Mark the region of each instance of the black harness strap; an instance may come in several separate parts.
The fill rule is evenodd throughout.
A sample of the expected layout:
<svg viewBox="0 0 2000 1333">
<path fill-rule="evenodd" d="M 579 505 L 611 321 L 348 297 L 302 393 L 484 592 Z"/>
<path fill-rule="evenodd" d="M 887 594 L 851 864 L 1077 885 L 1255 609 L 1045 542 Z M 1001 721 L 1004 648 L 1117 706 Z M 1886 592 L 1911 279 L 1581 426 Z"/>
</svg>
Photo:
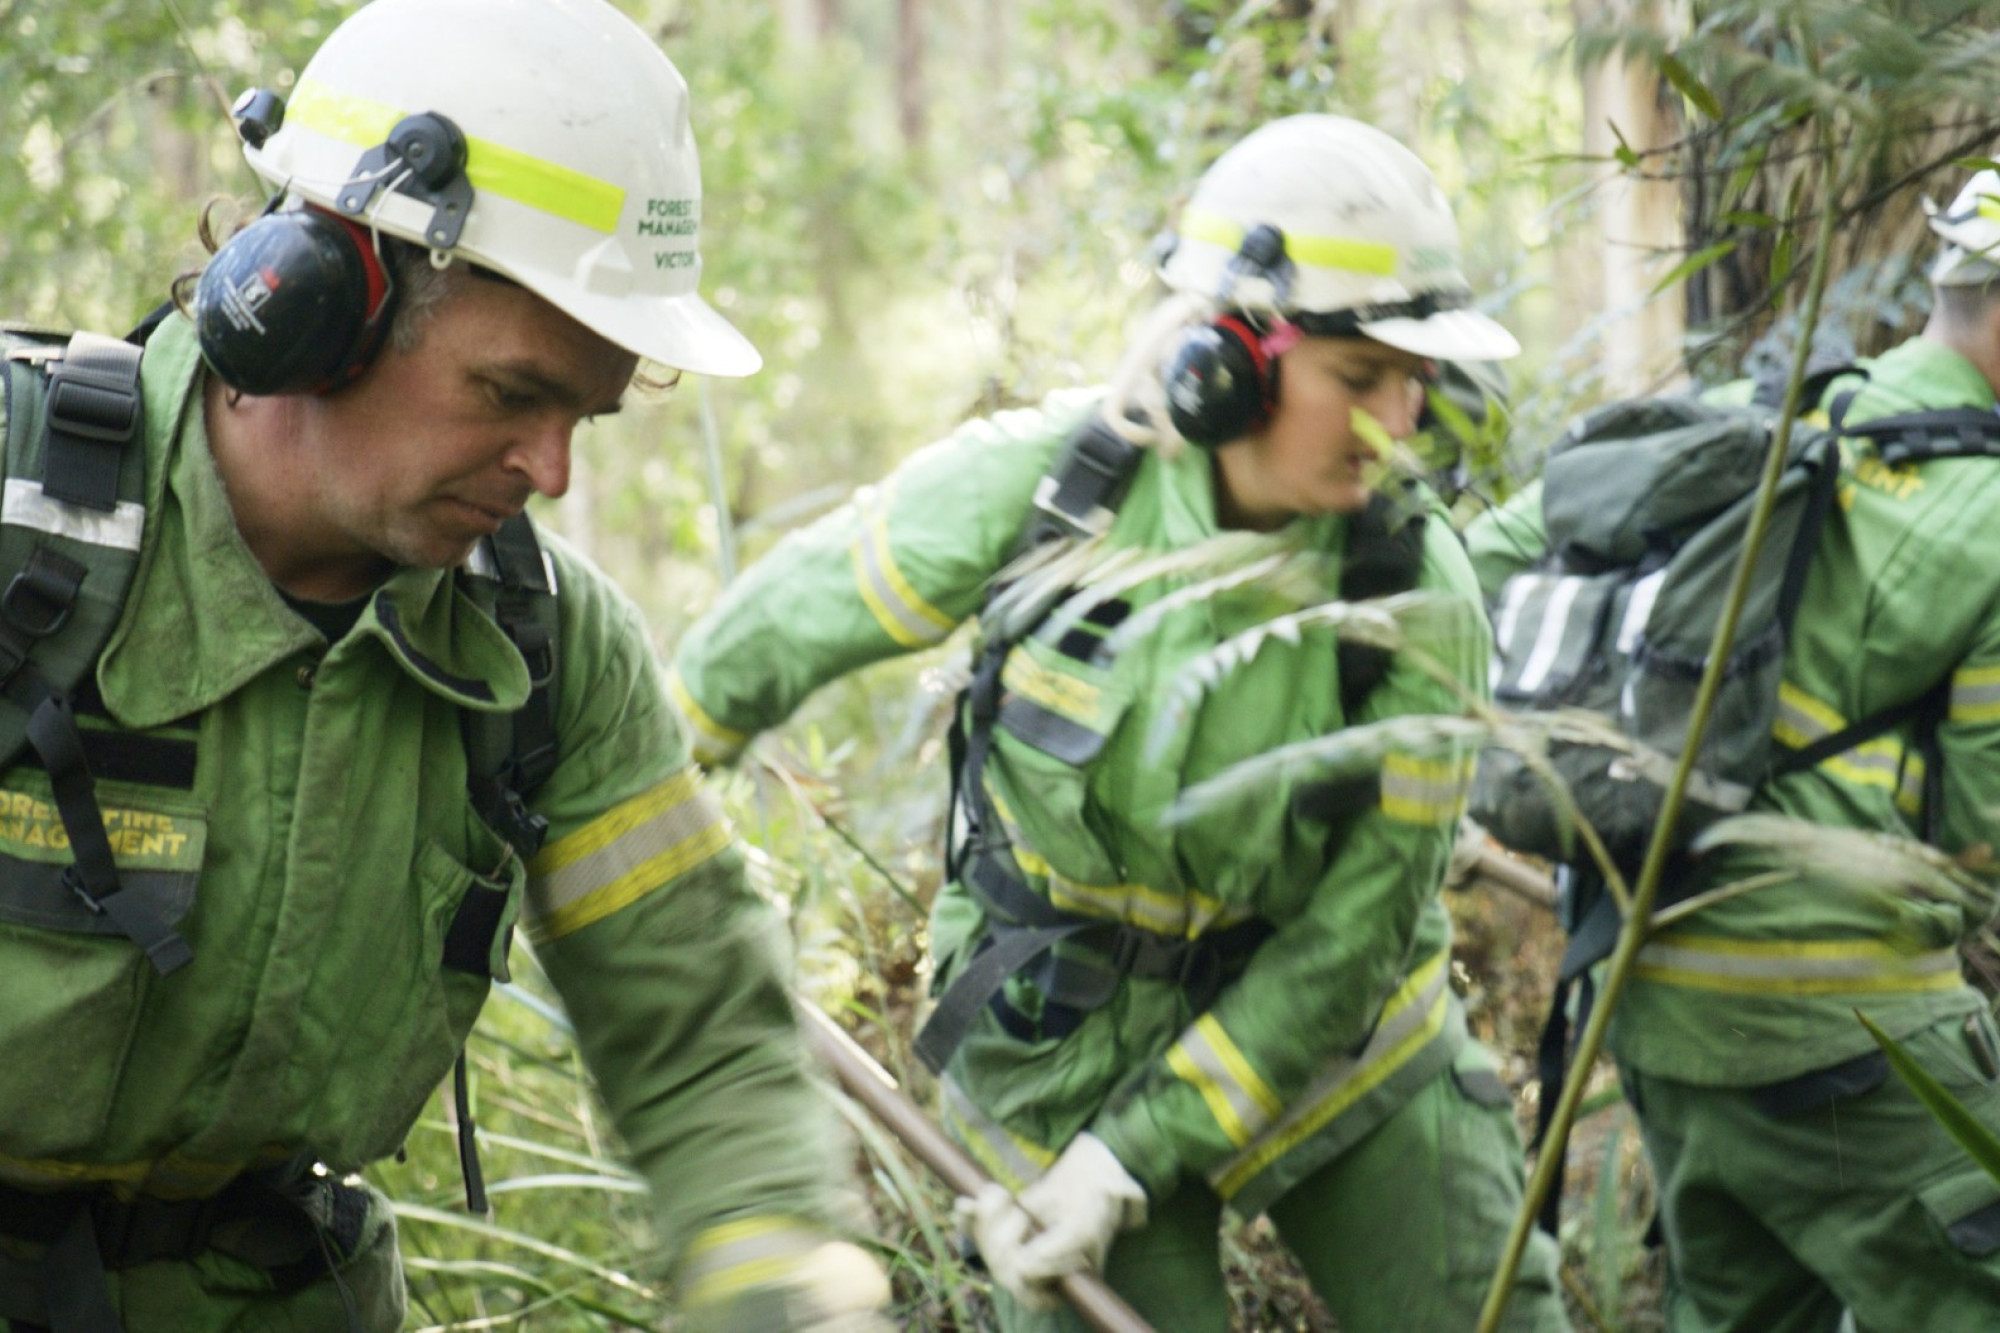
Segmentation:
<svg viewBox="0 0 2000 1333">
<path fill-rule="evenodd" d="M 47 448 L 43 482 L 44 490 L 50 497 L 109 513 L 116 508 L 120 468 L 128 444 L 138 435 L 142 414 L 138 377 L 141 348 L 131 342 L 79 331 L 70 338 L 67 350 L 50 375 L 47 400 Z"/>
<path fill-rule="evenodd" d="M 157 908 L 140 896 L 124 893 L 69 698 L 37 684 L 42 699 L 29 711 L 27 738 L 48 773 L 57 810 L 69 839 L 75 862 L 64 873 L 65 882 L 93 913 L 105 915 L 144 951 L 155 970 L 164 977 L 193 960 L 192 950 Z"/>
</svg>

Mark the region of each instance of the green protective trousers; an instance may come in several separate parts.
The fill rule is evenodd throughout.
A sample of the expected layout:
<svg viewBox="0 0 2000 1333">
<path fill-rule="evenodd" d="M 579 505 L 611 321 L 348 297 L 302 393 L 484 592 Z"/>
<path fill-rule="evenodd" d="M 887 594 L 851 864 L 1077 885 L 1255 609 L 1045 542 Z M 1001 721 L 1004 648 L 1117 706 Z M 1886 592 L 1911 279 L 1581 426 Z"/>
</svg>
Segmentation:
<svg viewBox="0 0 2000 1333">
<path fill-rule="evenodd" d="M 1849 1310 L 1858 1333 L 1987 1333 L 2000 1328 L 2000 1186 L 1975 1163 L 1893 1073 L 1848 1080 L 1863 1085 L 1833 1097 L 1800 1097 L 1804 1079 L 1749 1090 L 1689 1085 L 1623 1069 L 1658 1183 L 1661 1221 L 1673 1269 L 1667 1311 L 1669 1333 L 1834 1333 Z M 1946 1020 L 1911 1036 L 1904 1047 L 1990 1130 L 2000 1134 L 2000 1086 L 1987 1059 L 1993 1030 L 1984 1016 Z"/>
<path fill-rule="evenodd" d="M 1524 1193 L 1519 1136 L 1505 1091 L 1484 1067 L 1462 1059 L 1456 1068 L 1442 1071 L 1371 1133 L 1281 1196 L 1267 1214 L 1345 1333 L 1470 1333 Z M 1193 1179 L 1152 1209 L 1147 1226 L 1119 1236 L 1108 1258 L 1105 1279 L 1159 1333 L 1227 1333 L 1232 1324 L 1218 1241 L 1222 1201 Z M 1560 1296 L 1555 1243 L 1535 1230 L 1503 1326 L 1509 1333 L 1565 1333 L 1570 1328 Z M 996 1289 L 1001 1328 L 1008 1333 L 1087 1333 L 1088 1325 L 1067 1307 L 1045 1314 L 1027 1311 Z"/>
</svg>

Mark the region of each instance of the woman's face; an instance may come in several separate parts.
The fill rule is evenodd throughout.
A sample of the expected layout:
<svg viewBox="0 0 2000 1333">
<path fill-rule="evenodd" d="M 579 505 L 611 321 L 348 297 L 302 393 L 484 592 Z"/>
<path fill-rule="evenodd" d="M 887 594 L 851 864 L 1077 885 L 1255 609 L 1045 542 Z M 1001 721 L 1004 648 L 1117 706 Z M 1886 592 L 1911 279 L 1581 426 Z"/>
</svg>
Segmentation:
<svg viewBox="0 0 2000 1333">
<path fill-rule="evenodd" d="M 1261 428 L 1216 450 L 1218 518 L 1224 527 L 1269 530 L 1299 515 L 1357 512 L 1366 505 L 1386 444 L 1412 435 L 1423 401 L 1426 362 L 1420 357 L 1365 338 L 1306 337 L 1279 356 L 1277 404 Z"/>
</svg>

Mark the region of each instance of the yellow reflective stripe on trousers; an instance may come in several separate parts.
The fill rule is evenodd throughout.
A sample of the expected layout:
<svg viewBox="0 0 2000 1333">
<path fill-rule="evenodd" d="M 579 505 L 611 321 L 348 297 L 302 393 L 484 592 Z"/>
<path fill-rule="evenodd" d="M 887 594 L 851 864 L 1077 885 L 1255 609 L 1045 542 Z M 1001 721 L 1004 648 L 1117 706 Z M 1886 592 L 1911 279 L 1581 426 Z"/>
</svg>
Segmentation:
<svg viewBox="0 0 2000 1333">
<path fill-rule="evenodd" d="M 685 1305 L 696 1308 L 725 1302 L 753 1288 L 782 1281 L 794 1272 L 800 1260 L 827 1239 L 822 1233 L 788 1217 L 753 1217 L 734 1220 L 703 1230 L 690 1242 L 679 1269 Z"/>
<path fill-rule="evenodd" d="M 904 647 L 919 648 L 942 642 L 954 630 L 956 622 L 928 602 L 911 586 L 894 561 L 888 530 L 888 491 L 886 486 L 868 503 L 862 530 L 853 541 L 851 553 L 859 594 L 889 638 Z"/>
<path fill-rule="evenodd" d="M 1473 759 L 1469 756 L 1433 759 L 1392 751 L 1384 756 L 1380 779 L 1381 788 L 1380 807 L 1385 816 L 1406 823 L 1430 825 L 1454 823 L 1462 813 L 1472 777 Z"/>
<path fill-rule="evenodd" d="M 1818 766 L 1831 777 L 1856 785 L 1891 791 L 1899 808 L 1914 815 L 1921 809 L 1924 769 L 1923 757 L 1893 737 L 1877 737 L 1826 759 Z M 1788 681 L 1781 681 L 1773 737 L 1789 749 L 1802 749 L 1845 728 L 1849 722 L 1837 709 L 1812 697 Z"/>
<path fill-rule="evenodd" d="M 1212 1014 L 1205 1014 L 1165 1053 L 1171 1071 L 1198 1091 L 1227 1138 L 1238 1147 L 1245 1145 L 1283 1110 L 1283 1105 L 1263 1081 Z"/>
<path fill-rule="evenodd" d="M 669 671 L 668 682 L 669 695 L 690 727 L 693 757 L 704 764 L 711 765 L 734 756 L 749 740 L 745 733 L 723 726 L 701 707 L 688 690 L 678 668 Z"/>
<path fill-rule="evenodd" d="M 1257 1141 L 1210 1172 L 1207 1179 L 1222 1198 L 1229 1199 L 1274 1162 L 1311 1136 L 1406 1064 L 1443 1030 L 1449 1010 L 1448 951 L 1441 951 L 1410 974 L 1385 1005 L 1377 1026 L 1359 1057 L 1343 1058 L 1313 1081 L 1284 1114 Z"/>
<path fill-rule="evenodd" d="M 1953 990 L 1962 984 L 1958 952 L 1949 948 L 1910 955 L 1878 940 L 1780 941 L 1673 935 L 1645 945 L 1638 955 L 1635 975 L 1642 979 L 1689 988 L 1740 994 L 1817 995 Z"/>
<path fill-rule="evenodd" d="M 1960 668 L 1951 678 L 1948 722 L 1970 724 L 2000 720 L 2000 665 Z"/>
<path fill-rule="evenodd" d="M 627 192 L 621 186 L 468 134 L 466 174 L 475 191 L 502 197 L 607 235 L 616 232 Z M 371 100 L 339 92 L 315 80 L 302 80 L 286 108 L 286 122 L 366 150 L 381 144 L 407 112 Z M 343 182 L 312 182 L 332 191 Z"/>
<path fill-rule="evenodd" d="M 976 1106 L 956 1081 L 948 1077 L 940 1080 L 940 1102 L 946 1126 L 992 1178 L 1014 1192 L 1041 1175 L 1055 1159 L 1057 1154 L 1006 1129 Z"/>
<path fill-rule="evenodd" d="M 1287 233 L 1284 238 L 1287 255 L 1296 263 L 1319 268 L 1380 276 L 1394 276 L 1400 255 L 1395 246 L 1384 243 L 1329 236 L 1296 235 Z M 1240 250 L 1245 232 L 1240 224 L 1222 216 L 1190 208 L 1183 212 L 1179 229 L 1182 237 L 1205 242 L 1233 251 Z"/>
<path fill-rule="evenodd" d="M 557 939 L 631 904 L 716 855 L 731 842 L 732 831 L 718 804 L 701 784 L 697 771 L 690 767 L 544 848 L 528 865 L 527 918 L 533 939 Z"/>
</svg>

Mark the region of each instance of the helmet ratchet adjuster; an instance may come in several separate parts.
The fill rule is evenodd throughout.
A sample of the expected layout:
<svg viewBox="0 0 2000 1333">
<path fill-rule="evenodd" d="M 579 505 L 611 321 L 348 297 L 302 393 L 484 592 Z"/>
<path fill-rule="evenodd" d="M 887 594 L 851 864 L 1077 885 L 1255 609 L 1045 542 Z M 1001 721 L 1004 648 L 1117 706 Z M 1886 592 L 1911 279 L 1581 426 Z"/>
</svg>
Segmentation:
<svg viewBox="0 0 2000 1333">
<path fill-rule="evenodd" d="M 434 211 L 424 230 L 425 241 L 435 250 L 448 250 L 456 245 L 475 197 L 466 173 L 467 147 L 463 132 L 448 118 L 432 111 L 404 117 L 391 131 L 385 142 L 365 152 L 336 198 L 340 211 L 358 219 L 368 209 L 384 186 L 433 206 Z"/>
</svg>

